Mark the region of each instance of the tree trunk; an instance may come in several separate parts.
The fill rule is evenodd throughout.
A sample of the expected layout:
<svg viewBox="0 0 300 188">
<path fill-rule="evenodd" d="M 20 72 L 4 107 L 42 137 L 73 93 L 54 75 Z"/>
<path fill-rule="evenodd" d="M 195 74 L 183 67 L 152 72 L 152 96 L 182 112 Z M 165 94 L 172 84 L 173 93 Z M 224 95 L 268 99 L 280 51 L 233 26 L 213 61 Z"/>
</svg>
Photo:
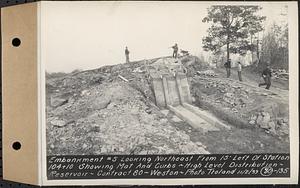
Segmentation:
<svg viewBox="0 0 300 188">
<path fill-rule="evenodd" d="M 230 44 L 229 40 L 230 36 L 229 37 L 230 33 L 229 35 L 229 30 L 227 27 L 227 38 L 226 42 L 227 52 L 227 62 L 228 62 L 230 57 L 229 44 Z"/>
<path fill-rule="evenodd" d="M 260 59 L 259 46 L 259 40 L 257 38 L 257 55 L 258 61 Z"/>
<path fill-rule="evenodd" d="M 228 62 L 230 57 L 229 48 L 229 42 L 227 42 L 227 60 Z"/>
<path fill-rule="evenodd" d="M 250 34 L 250 38 L 251 48 L 251 64 L 253 64 L 253 58 L 254 60 L 253 55 L 253 45 L 252 36 L 254 35 Z"/>
</svg>

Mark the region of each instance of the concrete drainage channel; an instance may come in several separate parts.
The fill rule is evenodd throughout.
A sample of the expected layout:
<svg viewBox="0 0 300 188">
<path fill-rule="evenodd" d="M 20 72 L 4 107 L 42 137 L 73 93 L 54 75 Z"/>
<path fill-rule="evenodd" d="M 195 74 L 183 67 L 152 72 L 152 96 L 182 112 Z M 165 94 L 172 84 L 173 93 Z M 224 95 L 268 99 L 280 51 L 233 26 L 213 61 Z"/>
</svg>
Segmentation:
<svg viewBox="0 0 300 188">
<path fill-rule="evenodd" d="M 211 114 L 192 105 L 191 106 L 192 101 L 188 81 L 186 75 L 178 69 L 176 72 L 171 72 L 168 74 L 165 73 L 160 75 L 158 74 L 150 74 L 152 80 L 152 84 L 155 96 L 156 101 L 156 105 L 161 108 L 167 108 L 174 113 L 180 118 L 188 123 L 195 129 L 199 130 L 204 133 L 211 131 L 218 131 L 223 128 L 230 129 L 230 127 L 219 120 Z M 180 67 L 180 64 L 177 66 Z"/>
</svg>

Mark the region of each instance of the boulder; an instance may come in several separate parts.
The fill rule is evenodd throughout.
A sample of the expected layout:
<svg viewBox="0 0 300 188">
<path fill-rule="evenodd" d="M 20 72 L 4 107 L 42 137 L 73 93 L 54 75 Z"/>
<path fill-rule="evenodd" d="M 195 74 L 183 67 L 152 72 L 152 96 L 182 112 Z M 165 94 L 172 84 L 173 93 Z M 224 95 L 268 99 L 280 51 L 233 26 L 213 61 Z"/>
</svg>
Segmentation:
<svg viewBox="0 0 300 188">
<path fill-rule="evenodd" d="M 257 125 L 261 125 L 263 121 L 263 118 L 260 113 L 257 117 L 256 121 Z"/>
<path fill-rule="evenodd" d="M 161 110 L 161 114 L 162 112 L 166 117 L 168 115 L 169 111 L 170 110 Z"/>
<path fill-rule="evenodd" d="M 117 105 L 113 102 L 112 102 L 109 104 L 108 105 L 106 108 L 108 109 L 112 109 Z"/>
<path fill-rule="evenodd" d="M 151 108 L 147 107 L 145 110 L 146 113 L 151 114 L 152 112 Z"/>
<path fill-rule="evenodd" d="M 54 126 L 61 127 L 63 127 L 67 125 L 67 122 L 63 120 L 59 120 L 55 119 L 56 120 L 52 120 L 50 123 Z"/>
<path fill-rule="evenodd" d="M 88 95 L 90 94 L 88 90 L 85 90 L 81 91 L 81 96 Z"/>
<path fill-rule="evenodd" d="M 260 125 L 261 128 L 265 129 L 269 129 L 269 126 L 267 122 L 262 122 Z"/>
<path fill-rule="evenodd" d="M 51 106 L 54 107 L 58 107 L 63 105 L 67 103 L 68 103 L 68 99 L 58 98 L 51 97 L 50 102 Z"/>
<path fill-rule="evenodd" d="M 203 148 L 205 148 L 207 147 L 200 142 L 195 142 L 196 145 Z"/>
<path fill-rule="evenodd" d="M 82 149 L 86 149 L 88 146 L 85 142 L 82 146 Z"/>
<path fill-rule="evenodd" d="M 254 121 L 255 122 L 257 118 L 257 115 L 251 115 L 250 120 Z"/>
<path fill-rule="evenodd" d="M 93 106 L 94 110 L 98 110 L 102 109 L 107 108 L 107 107 L 110 103 L 111 102 L 110 99 L 108 99 L 103 97 L 100 97 L 96 98 L 93 102 Z"/>
<path fill-rule="evenodd" d="M 279 119 L 278 121 L 277 119 L 277 124 L 279 125 L 283 125 L 284 122 L 283 119 Z"/>
<path fill-rule="evenodd" d="M 172 119 L 172 121 L 177 122 L 182 122 L 182 120 L 176 116 L 174 115 Z"/>
<path fill-rule="evenodd" d="M 276 134 L 276 124 L 272 121 L 268 123 L 268 125 L 269 129 L 272 134 Z"/>
<path fill-rule="evenodd" d="M 280 132 L 284 134 L 284 135 L 288 135 L 289 133 L 289 128 L 287 127 L 282 127 L 280 130 Z"/>
<path fill-rule="evenodd" d="M 251 125 L 255 125 L 255 120 L 250 120 L 249 123 Z"/>
<path fill-rule="evenodd" d="M 267 112 L 262 112 L 263 118 L 264 123 L 265 122 L 269 122 L 271 119 L 271 117 L 269 113 Z"/>
<path fill-rule="evenodd" d="M 160 121 L 161 124 L 165 124 L 169 121 L 165 118 L 162 118 Z"/>
<path fill-rule="evenodd" d="M 194 97 L 192 97 L 192 103 L 196 102 L 196 98 Z"/>
</svg>

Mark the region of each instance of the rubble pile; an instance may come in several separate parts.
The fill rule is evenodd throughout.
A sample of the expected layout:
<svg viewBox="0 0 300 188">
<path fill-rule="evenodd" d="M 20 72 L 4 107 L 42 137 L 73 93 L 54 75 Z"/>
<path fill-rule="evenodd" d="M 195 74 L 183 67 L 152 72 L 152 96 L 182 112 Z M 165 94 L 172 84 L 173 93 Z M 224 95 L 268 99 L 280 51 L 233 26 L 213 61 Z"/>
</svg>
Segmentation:
<svg viewBox="0 0 300 188">
<path fill-rule="evenodd" d="M 257 88 L 252 88 L 246 85 L 217 78 L 208 78 L 204 76 L 197 76 L 191 79 L 192 87 L 192 94 L 197 99 L 199 104 L 204 108 L 206 107 L 222 119 L 229 120 L 236 123 L 238 119 L 242 126 L 258 127 L 264 129 L 269 134 L 277 136 L 281 139 L 288 140 L 289 131 L 288 114 L 288 103 L 283 101 L 274 102 L 272 94 L 267 92 L 263 89 Z M 221 117 L 226 116 L 228 117 Z"/>
<path fill-rule="evenodd" d="M 285 136 L 289 135 L 289 122 L 287 118 L 280 117 L 278 118 L 272 117 L 269 112 L 263 111 L 261 111 L 255 114 L 252 114 L 250 118 L 249 119 L 249 124 L 254 125 L 256 125 L 266 130 L 267 133 L 278 135 L 281 137 L 285 137 Z"/>
<path fill-rule="evenodd" d="M 131 86 L 135 88 L 141 92 L 150 100 L 154 100 L 154 95 L 151 86 L 148 74 L 145 74 L 147 65 L 146 66 L 145 61 L 141 61 L 141 62 L 122 64 L 111 66 L 105 66 L 98 69 L 88 71 L 84 71 L 72 74 L 67 74 L 61 77 L 47 79 L 46 87 L 47 91 L 47 101 L 49 105 L 51 100 L 50 96 L 55 99 L 56 97 L 66 99 L 72 96 L 74 98 L 80 98 L 80 93 L 85 89 L 104 83 L 110 83 L 121 80 L 119 76 L 124 77 L 128 82 Z"/>
<path fill-rule="evenodd" d="M 217 77 L 217 74 L 212 70 L 207 70 L 203 71 L 197 71 L 197 74 L 201 76 L 210 77 Z"/>
<path fill-rule="evenodd" d="M 273 69 L 272 72 L 273 77 L 277 79 L 288 80 L 289 80 L 289 73 L 284 69 L 276 69 L 278 70 Z"/>
<path fill-rule="evenodd" d="M 107 154 L 202 154 L 208 153 L 200 143 L 200 145 L 191 141 L 190 136 L 172 125 L 172 121 L 179 121 L 175 114 L 171 117 L 164 115 L 154 104 L 152 99 L 153 95 L 146 72 L 147 68 L 144 61 L 139 63 L 101 67 L 102 68 L 90 71 L 85 71 L 47 80 L 47 96 L 48 100 L 46 109 L 47 117 L 47 151 L 49 155 L 60 154 L 58 155 Z M 119 75 L 120 75 L 128 81 L 120 80 Z"/>
<path fill-rule="evenodd" d="M 109 66 L 104 66 L 97 69 L 66 74 L 46 74 L 46 101 L 47 149 L 48 155 L 85 155 L 112 154 L 205 154 L 211 152 L 217 153 L 228 150 L 235 152 L 244 151 L 240 145 L 247 144 L 254 147 L 257 141 L 268 141 L 261 150 L 268 149 L 267 151 L 280 151 L 288 145 L 289 131 L 288 101 L 286 96 L 276 95 L 267 90 L 228 79 L 223 79 L 217 69 L 212 69 L 194 56 L 186 56 L 176 60 L 168 57 Z M 160 109 L 155 106 L 155 98 L 151 80 L 165 74 L 175 73 L 181 71 L 187 74 L 194 105 L 211 112 L 218 118 L 226 122 L 235 129 L 219 132 L 210 132 L 205 135 L 196 131 L 185 122 L 169 111 Z M 256 136 L 257 130 L 262 132 L 263 137 Z M 234 139 L 230 136 L 236 132 L 239 136 Z M 244 131 L 248 134 L 244 141 Z M 216 135 L 221 139 L 215 142 Z M 283 144 L 277 147 L 278 142 Z"/>
</svg>

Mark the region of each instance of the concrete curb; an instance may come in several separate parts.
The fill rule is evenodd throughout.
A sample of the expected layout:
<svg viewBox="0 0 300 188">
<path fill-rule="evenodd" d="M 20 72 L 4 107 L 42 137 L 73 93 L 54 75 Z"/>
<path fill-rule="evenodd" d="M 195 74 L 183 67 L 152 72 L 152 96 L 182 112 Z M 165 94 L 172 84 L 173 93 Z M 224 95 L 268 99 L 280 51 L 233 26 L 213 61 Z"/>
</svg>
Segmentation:
<svg viewBox="0 0 300 188">
<path fill-rule="evenodd" d="M 175 113 L 175 115 L 185 121 L 193 127 L 194 129 L 199 130 L 204 133 L 208 132 L 209 131 L 217 131 L 221 130 L 217 127 L 211 124 L 202 118 L 192 111 L 191 111 L 180 105 L 175 107 L 170 105 L 168 105 L 169 110 Z"/>
<path fill-rule="evenodd" d="M 183 106 L 187 109 L 191 111 L 199 116 L 206 121 L 213 125 L 217 127 L 223 127 L 227 129 L 230 129 L 231 127 L 218 120 L 216 117 L 209 113 L 196 107 L 191 105 L 187 103 L 183 103 Z"/>
</svg>

